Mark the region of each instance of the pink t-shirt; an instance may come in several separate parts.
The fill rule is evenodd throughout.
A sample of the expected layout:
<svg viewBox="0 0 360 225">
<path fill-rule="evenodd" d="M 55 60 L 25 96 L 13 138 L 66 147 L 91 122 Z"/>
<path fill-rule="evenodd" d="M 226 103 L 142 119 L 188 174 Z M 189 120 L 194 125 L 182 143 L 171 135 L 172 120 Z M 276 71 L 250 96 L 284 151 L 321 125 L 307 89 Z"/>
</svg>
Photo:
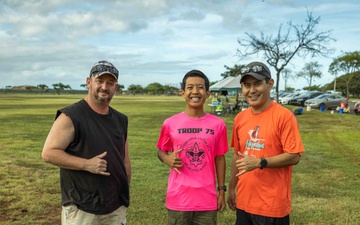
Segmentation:
<svg viewBox="0 0 360 225">
<path fill-rule="evenodd" d="M 177 155 L 182 158 L 183 166 L 178 169 L 181 174 L 176 173 L 173 169 L 170 169 L 166 199 L 166 206 L 168 209 L 182 211 L 202 211 L 217 210 L 217 204 L 216 182 L 215 163 L 215 157 L 223 155 L 228 151 L 227 129 L 223 120 L 211 114 L 207 114 L 201 118 L 194 118 L 187 116 L 183 111 L 165 120 L 163 124 L 158 142 L 157 147 L 163 151 L 167 151 L 171 152 L 178 149 L 184 149 Z"/>
</svg>

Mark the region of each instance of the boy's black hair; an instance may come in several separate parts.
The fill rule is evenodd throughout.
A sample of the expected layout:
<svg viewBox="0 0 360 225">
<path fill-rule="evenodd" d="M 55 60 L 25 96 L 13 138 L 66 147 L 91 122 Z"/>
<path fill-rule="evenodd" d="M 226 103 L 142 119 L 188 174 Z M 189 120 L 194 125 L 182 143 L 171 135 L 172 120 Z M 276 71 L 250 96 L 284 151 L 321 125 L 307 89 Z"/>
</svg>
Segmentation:
<svg viewBox="0 0 360 225">
<path fill-rule="evenodd" d="M 187 78 L 192 77 L 199 77 L 203 78 L 205 82 L 205 87 L 207 92 L 209 89 L 210 83 L 208 78 L 204 73 L 199 70 L 192 70 L 188 72 L 187 72 L 183 78 L 181 85 L 181 89 L 184 90 L 185 90 L 185 86 Z"/>
</svg>

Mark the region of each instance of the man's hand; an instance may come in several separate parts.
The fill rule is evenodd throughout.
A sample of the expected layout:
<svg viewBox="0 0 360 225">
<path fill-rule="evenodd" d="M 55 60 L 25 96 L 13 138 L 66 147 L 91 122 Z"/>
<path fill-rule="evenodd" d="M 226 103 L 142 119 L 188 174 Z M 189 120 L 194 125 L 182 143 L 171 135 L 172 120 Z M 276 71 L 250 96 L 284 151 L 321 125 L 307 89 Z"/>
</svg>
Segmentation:
<svg viewBox="0 0 360 225">
<path fill-rule="evenodd" d="M 229 189 L 228 194 L 227 202 L 230 209 L 234 211 L 236 210 L 236 194 L 235 189 Z"/>
<path fill-rule="evenodd" d="M 252 157 L 242 153 L 238 152 L 238 154 L 241 158 L 237 160 L 236 161 L 236 167 L 240 172 L 235 176 L 240 176 L 245 173 L 253 170 L 259 167 L 258 164 L 259 166 L 260 159 Z"/>
<path fill-rule="evenodd" d="M 107 161 L 104 159 L 103 159 L 107 154 L 107 152 L 104 152 L 88 160 L 87 161 L 85 169 L 87 171 L 94 174 L 98 174 L 106 176 L 110 176 L 110 172 L 106 172 L 107 168 Z"/>
</svg>

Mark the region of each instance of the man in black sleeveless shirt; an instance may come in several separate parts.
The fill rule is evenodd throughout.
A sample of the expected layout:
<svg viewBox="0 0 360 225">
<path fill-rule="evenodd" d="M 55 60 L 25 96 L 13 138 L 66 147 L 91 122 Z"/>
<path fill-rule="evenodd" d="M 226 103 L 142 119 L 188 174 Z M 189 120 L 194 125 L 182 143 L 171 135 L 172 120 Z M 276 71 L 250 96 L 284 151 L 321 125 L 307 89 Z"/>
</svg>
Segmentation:
<svg viewBox="0 0 360 225">
<path fill-rule="evenodd" d="M 105 224 L 114 225 L 126 224 L 126 210 L 129 205 L 129 191 L 131 176 L 131 170 L 127 139 L 128 123 L 128 117 L 109 106 L 110 102 L 118 87 L 118 71 L 113 64 L 106 61 L 99 61 L 92 68 L 86 82 L 88 93 L 85 99 L 57 111 L 56 117 L 43 148 L 42 157 L 44 161 L 60 167 L 60 175 L 62 202 L 62 225 L 78 224 Z"/>
</svg>

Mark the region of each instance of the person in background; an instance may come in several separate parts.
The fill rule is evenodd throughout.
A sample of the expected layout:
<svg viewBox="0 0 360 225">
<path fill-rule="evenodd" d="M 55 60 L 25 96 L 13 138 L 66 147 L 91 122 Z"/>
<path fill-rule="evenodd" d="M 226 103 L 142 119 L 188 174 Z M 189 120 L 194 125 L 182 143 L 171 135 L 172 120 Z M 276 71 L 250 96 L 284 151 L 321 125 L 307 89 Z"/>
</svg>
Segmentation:
<svg viewBox="0 0 360 225">
<path fill-rule="evenodd" d="M 231 145 L 234 149 L 234 153 L 232 163 L 231 176 L 229 184 L 228 204 L 231 209 L 236 211 L 236 225 L 290 225 L 290 220 L 289 215 L 291 211 L 291 189 L 292 165 L 296 165 L 299 161 L 304 150 L 299 131 L 297 120 L 291 111 L 278 104 L 270 99 L 270 93 L 274 83 L 269 68 L 264 64 L 260 62 L 252 62 L 242 69 L 240 81 L 243 95 L 250 107 L 238 114 L 235 118 L 232 132 Z"/>
<path fill-rule="evenodd" d="M 348 103 L 348 97 L 347 97 L 345 102 L 341 102 L 340 105 L 336 108 L 336 112 L 337 111 L 340 113 L 349 113 L 350 111 L 350 105 Z"/>
<path fill-rule="evenodd" d="M 200 224 L 213 225 L 217 224 L 217 212 L 221 212 L 226 208 L 225 193 L 226 189 L 225 182 L 226 163 L 224 155 L 228 152 L 227 129 L 224 121 L 217 117 L 204 111 L 204 104 L 210 95 L 209 86 L 209 81 L 206 75 L 198 70 L 190 70 L 183 78 L 181 86 L 181 94 L 185 100 L 186 104 L 185 111 L 166 119 L 163 123 L 157 145 L 158 149 L 157 155 L 161 162 L 165 163 L 170 169 L 166 199 L 166 207 L 168 210 L 168 225 L 183 224 Z"/>
<path fill-rule="evenodd" d="M 236 100 L 233 108 L 233 112 L 236 112 L 240 110 L 240 106 L 241 100 L 237 99 Z"/>
<path fill-rule="evenodd" d="M 115 225 L 126 224 L 126 211 L 129 204 L 129 192 L 131 176 L 131 168 L 128 147 L 128 117 L 109 106 L 110 102 L 118 87 L 118 79 L 119 73 L 113 64 L 106 61 L 99 61 L 92 68 L 86 82 L 88 93 L 86 97 L 78 102 L 57 111 L 55 120 L 44 144 L 42 155 L 44 161 L 60 167 L 60 175 L 62 203 L 62 213 L 61 217 L 62 225 L 79 225 L 83 224 L 104 225 Z"/>
</svg>

